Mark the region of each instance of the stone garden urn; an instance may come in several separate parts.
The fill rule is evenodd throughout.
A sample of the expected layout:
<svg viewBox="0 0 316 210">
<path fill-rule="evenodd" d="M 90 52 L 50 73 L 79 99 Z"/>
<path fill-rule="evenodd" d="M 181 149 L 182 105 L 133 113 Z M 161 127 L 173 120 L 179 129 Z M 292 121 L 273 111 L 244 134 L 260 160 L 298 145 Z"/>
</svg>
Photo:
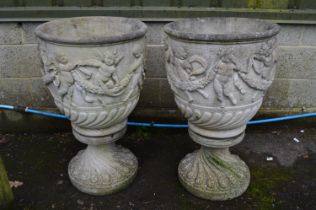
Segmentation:
<svg viewBox="0 0 316 210">
<path fill-rule="evenodd" d="M 119 17 L 79 17 L 77 18 L 61 19 L 42 24 L 37 28 L 35 33 L 39 39 L 39 49 L 43 65 L 43 79 L 50 91 L 59 110 L 70 119 L 73 133 L 77 140 L 88 145 L 86 149 L 79 152 L 69 163 L 68 172 L 72 184 L 81 191 L 93 195 L 103 195 L 112 193 L 120 190 L 130 184 L 137 173 L 138 163 L 136 157 L 129 150 L 113 143 L 124 135 L 127 125 L 127 118 L 138 102 L 140 91 L 144 77 L 143 65 L 144 49 L 144 37 L 147 26 L 139 20 Z"/>
<path fill-rule="evenodd" d="M 165 61 L 168 79 L 178 107 L 188 120 L 190 137 L 202 147 L 198 150 L 185 156 L 180 163 L 178 169 L 179 180 L 188 191 L 201 198 L 212 200 L 225 200 L 234 198 L 246 191 L 250 181 L 250 173 L 246 164 L 236 155 L 230 153 L 229 148 L 241 142 L 245 134 L 246 124 L 256 113 L 261 106 L 264 94 L 273 81 L 276 64 L 276 36 L 280 30 L 278 25 L 260 20 L 237 18 L 198 18 L 181 20 L 167 24 L 164 28 L 166 34 L 165 41 Z"/>
</svg>

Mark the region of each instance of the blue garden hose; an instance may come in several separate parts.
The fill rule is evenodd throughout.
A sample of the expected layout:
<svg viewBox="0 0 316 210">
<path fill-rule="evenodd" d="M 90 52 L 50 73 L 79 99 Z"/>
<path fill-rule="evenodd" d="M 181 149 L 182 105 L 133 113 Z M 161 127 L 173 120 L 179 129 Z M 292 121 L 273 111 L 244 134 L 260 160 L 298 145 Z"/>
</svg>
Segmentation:
<svg viewBox="0 0 316 210">
<path fill-rule="evenodd" d="M 57 118 L 64 119 L 68 119 L 67 117 L 61 114 L 46 112 L 38 110 L 33 109 L 28 107 L 17 106 L 5 105 L 0 105 L 0 109 L 13 110 L 18 112 L 22 112 L 35 114 L 45 116 Z"/>
<path fill-rule="evenodd" d="M 0 109 L 12 110 L 20 112 L 29 113 L 45 116 L 63 119 L 68 119 L 67 117 L 61 114 L 46 112 L 34 109 L 27 107 L 18 106 L 4 105 L 0 105 Z M 279 117 L 267 119 L 249 121 L 247 124 L 251 125 L 255 124 L 259 124 L 275 122 L 303 118 L 312 117 L 316 117 L 316 112 L 312 112 L 314 113 L 309 113 L 296 115 Z M 132 122 L 128 122 L 129 127 L 130 126 L 149 127 L 170 128 L 188 128 L 188 124 L 168 124 L 152 123 Z"/>
</svg>

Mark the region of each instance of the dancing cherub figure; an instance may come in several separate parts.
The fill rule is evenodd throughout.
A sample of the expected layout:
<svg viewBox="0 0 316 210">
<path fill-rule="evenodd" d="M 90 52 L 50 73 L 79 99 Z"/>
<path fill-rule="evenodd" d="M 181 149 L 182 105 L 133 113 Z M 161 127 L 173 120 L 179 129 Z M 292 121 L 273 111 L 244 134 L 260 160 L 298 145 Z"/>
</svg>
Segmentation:
<svg viewBox="0 0 316 210">
<path fill-rule="evenodd" d="M 235 87 L 241 94 L 245 94 L 245 91 L 241 85 L 240 80 L 239 82 L 238 74 L 234 73 L 240 71 L 240 68 L 237 62 L 237 59 L 229 50 L 223 53 L 220 53 L 220 58 L 214 68 L 215 76 L 213 83 L 214 81 L 214 90 L 218 100 L 219 100 L 222 106 L 224 106 L 224 98 L 227 97 L 233 105 L 237 105 L 237 98 L 235 92 Z"/>
<path fill-rule="evenodd" d="M 53 83 L 55 87 L 57 87 L 58 91 L 57 91 L 62 100 L 63 100 L 66 95 L 71 95 L 72 93 L 72 86 L 74 82 L 73 78 L 70 72 L 76 68 L 76 64 L 71 63 L 63 53 L 56 53 L 54 59 L 50 60 L 52 61 L 46 61 L 50 63 L 46 65 L 49 67 L 45 69 L 45 74 L 43 77 L 45 84 L 48 84 Z"/>
<path fill-rule="evenodd" d="M 275 43 L 276 41 L 275 39 L 271 39 L 262 44 L 259 49 L 258 52 L 255 53 L 252 60 L 250 60 L 252 66 L 254 71 L 264 79 L 269 80 L 274 77 L 271 74 L 272 70 L 271 66 L 275 65 L 275 59 L 273 55 Z"/>
</svg>

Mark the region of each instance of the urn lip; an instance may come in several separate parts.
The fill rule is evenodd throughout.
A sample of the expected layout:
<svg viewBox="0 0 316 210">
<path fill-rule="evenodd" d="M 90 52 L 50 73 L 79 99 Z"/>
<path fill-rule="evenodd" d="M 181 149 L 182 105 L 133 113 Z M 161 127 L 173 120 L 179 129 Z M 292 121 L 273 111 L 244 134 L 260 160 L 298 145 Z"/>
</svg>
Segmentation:
<svg viewBox="0 0 316 210">
<path fill-rule="evenodd" d="M 216 42 L 244 42 L 253 41 L 270 38 L 278 34 L 280 30 L 280 26 L 277 24 L 262 20 L 258 19 L 243 18 L 225 17 L 208 17 L 206 18 L 195 18 L 183 19 L 178 21 L 172 22 L 164 26 L 164 31 L 169 35 L 176 38 L 181 39 L 193 41 Z"/>
<path fill-rule="evenodd" d="M 140 38 L 144 36 L 147 30 L 146 24 L 139 20 L 131 18 L 118 17 L 106 16 L 89 16 L 85 17 L 79 17 L 58 19 L 42 24 L 35 29 L 35 33 L 40 39 L 56 43 L 69 44 L 105 44 L 121 42 L 135 39 Z"/>
</svg>

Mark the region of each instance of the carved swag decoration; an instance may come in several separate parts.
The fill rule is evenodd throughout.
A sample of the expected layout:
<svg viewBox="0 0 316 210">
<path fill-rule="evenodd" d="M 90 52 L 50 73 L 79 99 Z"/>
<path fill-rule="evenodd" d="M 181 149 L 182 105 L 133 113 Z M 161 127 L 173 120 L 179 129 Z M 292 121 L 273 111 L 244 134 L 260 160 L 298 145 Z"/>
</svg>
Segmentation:
<svg viewBox="0 0 316 210">
<path fill-rule="evenodd" d="M 228 99 L 233 105 L 237 105 L 237 101 L 234 90 L 237 89 L 240 94 L 245 94 L 246 92 L 242 85 L 242 81 L 249 87 L 262 92 L 266 90 L 271 85 L 276 62 L 274 50 L 276 39 L 274 38 L 261 44 L 260 49 L 248 58 L 245 68 L 234 54 L 232 49 L 228 48 L 224 50 L 220 50 L 217 55 L 214 65 L 209 65 L 206 59 L 197 55 L 190 55 L 187 49 L 183 47 L 172 49 L 166 45 L 167 71 L 169 75 L 170 83 L 173 91 L 177 92 L 175 87 L 185 92 L 188 98 L 189 102 L 194 102 L 190 92 L 195 91 L 205 98 L 209 98 L 209 93 L 203 90 L 208 84 L 212 83 L 218 101 L 224 106 L 224 100 Z"/>
<path fill-rule="evenodd" d="M 138 88 L 140 88 L 144 75 L 142 67 L 142 54 L 140 46 L 137 46 L 132 53 L 135 60 L 127 74 L 121 80 L 119 79 L 116 71 L 117 67 L 124 58 L 117 50 L 115 50 L 109 53 L 103 53 L 99 51 L 96 54 L 96 58 L 84 60 L 71 60 L 61 53 L 55 54 L 53 58 L 47 58 L 44 47 L 39 48 L 43 59 L 45 73 L 43 77 L 44 83 L 47 85 L 52 84 L 57 88 L 57 92 L 63 102 L 67 97 L 71 102 L 72 95 L 76 87 L 79 89 L 85 102 L 106 104 L 105 96 L 109 96 L 113 97 L 120 96 L 128 90 L 127 86 L 132 82 L 138 83 Z M 123 101 L 128 99 L 130 95 L 135 91 L 131 88 L 124 98 Z M 138 74 L 134 73 L 138 70 Z"/>
</svg>

